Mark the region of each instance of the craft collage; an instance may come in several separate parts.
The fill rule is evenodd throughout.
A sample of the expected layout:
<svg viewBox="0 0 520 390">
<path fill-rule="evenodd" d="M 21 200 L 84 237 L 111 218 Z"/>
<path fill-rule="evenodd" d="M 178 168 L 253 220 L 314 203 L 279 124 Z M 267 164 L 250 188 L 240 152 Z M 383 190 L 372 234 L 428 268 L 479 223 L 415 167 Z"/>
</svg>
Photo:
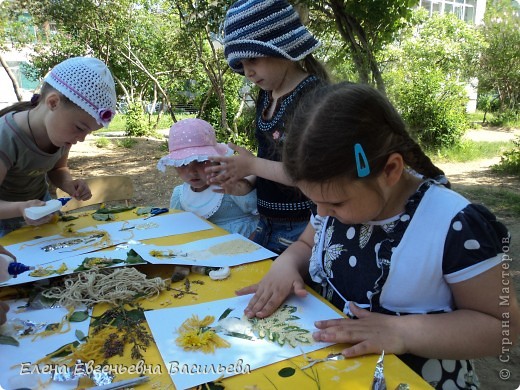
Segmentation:
<svg viewBox="0 0 520 390">
<path fill-rule="evenodd" d="M 26 227 L 2 239 L 2 243 L 17 241 L 4 246 L 22 262 L 33 269 L 8 280 L 0 285 L 1 295 L 24 288 L 35 288 L 28 300 L 11 299 L 7 322 L 0 327 L 0 388 L 5 390 L 25 388 L 71 389 L 116 384 L 141 372 L 152 384 L 156 376 L 171 378 L 174 388 L 183 389 L 250 373 L 262 367 L 311 353 L 330 345 L 313 341 L 311 336 L 316 318 L 342 318 L 336 310 L 314 295 L 304 298 L 292 297 L 273 315 L 265 319 L 248 319 L 242 314 L 251 296 L 234 296 L 233 290 L 250 276 L 252 282 L 258 281 L 276 254 L 237 234 L 230 234 L 190 212 L 170 212 L 148 219 L 131 211 L 120 213 L 115 221 L 99 222 L 86 213 L 75 220 L 61 221 L 41 227 Z M 151 277 L 139 271 L 158 267 L 170 274 L 178 266 L 193 266 L 213 271 L 229 267 L 231 275 L 224 280 L 214 280 L 206 275 L 191 272 L 188 277 L 175 283 L 165 278 Z M 145 355 L 155 345 L 162 361 L 155 365 Z M 353 369 L 360 363 L 352 361 Z"/>
</svg>

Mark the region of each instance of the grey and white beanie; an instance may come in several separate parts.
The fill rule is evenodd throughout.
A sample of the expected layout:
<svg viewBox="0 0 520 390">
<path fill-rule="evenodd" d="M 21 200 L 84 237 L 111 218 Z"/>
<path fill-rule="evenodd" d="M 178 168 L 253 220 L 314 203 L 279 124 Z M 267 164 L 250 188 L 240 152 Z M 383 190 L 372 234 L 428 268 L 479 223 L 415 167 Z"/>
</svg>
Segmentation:
<svg viewBox="0 0 520 390">
<path fill-rule="evenodd" d="M 50 85 L 78 106 L 89 114 L 101 125 L 107 127 L 114 116 L 116 111 L 116 97 L 115 84 L 111 73 L 106 64 L 98 59 L 90 57 L 74 57 L 66 60 L 55 66 L 45 77 L 44 81 Z"/>
<path fill-rule="evenodd" d="M 292 61 L 300 61 L 317 49 L 321 44 L 307 29 L 302 23 L 298 14 L 286 0 L 239 0 L 232 5 L 227 12 L 224 27 L 225 32 L 224 41 L 224 54 L 229 65 L 235 72 L 243 74 L 242 60 L 247 58 L 270 57 L 285 58 Z"/>
</svg>

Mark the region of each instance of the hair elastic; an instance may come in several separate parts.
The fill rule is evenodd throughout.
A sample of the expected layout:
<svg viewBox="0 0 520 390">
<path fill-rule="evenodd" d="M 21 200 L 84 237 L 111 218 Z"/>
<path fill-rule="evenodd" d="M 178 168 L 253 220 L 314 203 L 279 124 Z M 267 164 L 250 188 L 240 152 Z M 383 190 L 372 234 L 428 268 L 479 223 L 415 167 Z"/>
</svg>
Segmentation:
<svg viewBox="0 0 520 390">
<path fill-rule="evenodd" d="M 357 170 L 358 177 L 362 178 L 368 176 L 370 173 L 370 169 L 367 157 L 362 146 L 358 143 L 357 142 L 354 146 L 354 150 Z"/>
<path fill-rule="evenodd" d="M 33 95 L 30 100 L 30 101 L 33 106 L 36 106 L 38 103 L 40 98 L 40 94 L 33 94 Z"/>
</svg>

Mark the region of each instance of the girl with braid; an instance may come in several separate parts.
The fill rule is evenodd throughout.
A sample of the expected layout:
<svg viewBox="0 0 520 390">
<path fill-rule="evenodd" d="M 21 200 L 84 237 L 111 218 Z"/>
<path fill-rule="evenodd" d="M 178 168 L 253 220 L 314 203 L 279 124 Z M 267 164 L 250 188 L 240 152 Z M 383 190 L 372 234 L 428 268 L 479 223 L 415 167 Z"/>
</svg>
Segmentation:
<svg viewBox="0 0 520 390">
<path fill-rule="evenodd" d="M 323 296 L 345 313 L 346 319 L 317 321 L 313 337 L 320 341 L 350 344 L 341 352 L 347 357 L 383 352 L 396 354 L 416 372 L 438 389 L 475 389 L 479 384 L 470 359 L 501 354 L 502 322 L 507 318 L 509 341 L 516 342 L 519 334 L 520 314 L 513 288 L 509 306 L 500 305 L 501 290 L 505 282 L 512 284 L 502 272 L 501 262 L 508 260 L 509 233 L 485 207 L 471 203 L 450 189 L 442 171 L 435 166 L 408 134 L 398 113 L 383 95 L 369 86 L 343 83 L 321 88 L 302 101 L 294 116 L 284 147 L 283 162 L 286 173 L 317 206 L 303 235 L 282 254 L 259 284 L 241 289 L 236 294 L 255 293 L 244 312 L 249 317 L 267 317 L 292 293 L 302 297 L 306 295 L 304 280 L 308 277 L 320 285 Z"/>
</svg>

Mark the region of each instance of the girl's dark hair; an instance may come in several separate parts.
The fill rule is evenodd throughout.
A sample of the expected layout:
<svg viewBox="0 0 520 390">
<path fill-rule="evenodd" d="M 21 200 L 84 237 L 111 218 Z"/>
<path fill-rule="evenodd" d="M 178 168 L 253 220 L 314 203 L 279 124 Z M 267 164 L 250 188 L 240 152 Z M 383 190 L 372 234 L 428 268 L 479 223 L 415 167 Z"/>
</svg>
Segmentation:
<svg viewBox="0 0 520 390">
<path fill-rule="evenodd" d="M 40 94 L 35 94 L 30 101 L 24 101 L 15 103 L 10 106 L 4 108 L 0 110 L 0 117 L 10 112 L 17 112 L 26 111 L 37 106 L 39 102 L 44 100 L 44 99 L 49 93 L 54 92 L 59 93 L 61 100 L 66 104 L 74 104 L 65 96 L 55 89 L 49 84 L 44 82 L 40 90 Z"/>
<path fill-rule="evenodd" d="M 306 72 L 314 75 L 324 82 L 329 83 L 330 81 L 330 77 L 328 72 L 324 65 L 320 62 L 311 54 L 308 54 L 302 61 L 302 65 Z"/>
<path fill-rule="evenodd" d="M 340 177 L 359 178 L 355 152 L 356 144 L 360 145 L 366 157 L 370 171 L 366 178 L 375 177 L 382 171 L 391 153 L 401 154 L 405 163 L 418 173 L 428 178 L 438 178 L 444 175 L 443 171 L 436 167 L 407 132 L 403 120 L 387 98 L 371 86 L 344 82 L 339 84 L 327 85 L 318 88 L 301 99 L 292 119 L 283 150 L 283 164 L 288 175 L 295 181 L 306 181 L 316 183 L 331 181 Z"/>
</svg>

